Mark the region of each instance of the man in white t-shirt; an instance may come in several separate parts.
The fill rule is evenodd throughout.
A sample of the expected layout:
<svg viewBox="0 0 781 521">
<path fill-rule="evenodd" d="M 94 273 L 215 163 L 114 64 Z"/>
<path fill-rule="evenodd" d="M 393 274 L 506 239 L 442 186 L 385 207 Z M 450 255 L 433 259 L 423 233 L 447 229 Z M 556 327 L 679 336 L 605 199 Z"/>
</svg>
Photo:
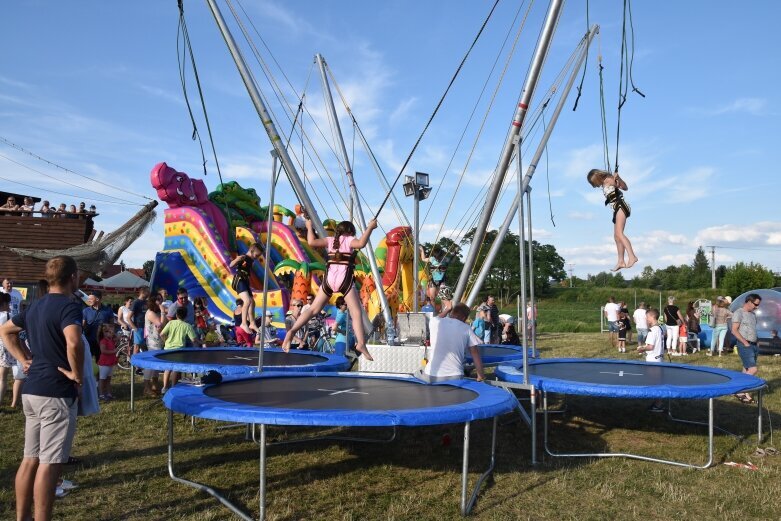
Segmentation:
<svg viewBox="0 0 781 521">
<path fill-rule="evenodd" d="M 638 352 L 645 352 L 646 358 L 646 362 L 658 363 L 662 363 L 664 359 L 664 342 L 662 330 L 658 324 L 659 310 L 652 308 L 646 312 L 646 321 L 649 329 L 644 346 L 638 348 Z M 661 399 L 656 399 L 649 409 L 652 412 L 665 412 Z"/>
<path fill-rule="evenodd" d="M 646 318 L 647 309 L 644 302 L 640 302 L 638 307 L 633 314 L 633 320 L 637 333 L 638 348 L 639 348 L 645 345 L 646 337 L 648 333 L 648 324 Z"/>
<path fill-rule="evenodd" d="M 618 313 L 620 309 L 620 305 L 616 303 L 614 297 L 610 295 L 608 302 L 604 307 L 604 314 L 607 322 L 608 322 L 610 342 L 612 347 L 617 347 L 618 321 Z"/>
<path fill-rule="evenodd" d="M 470 312 L 469 307 L 459 302 L 449 313 L 452 318 L 441 315 L 430 320 L 429 325 L 432 352 L 428 363 L 422 371 L 415 375 L 421 379 L 430 383 L 441 381 L 464 378 L 464 365 L 466 348 L 469 348 L 476 368 L 478 381 L 484 380 L 484 375 L 482 361 L 477 346 L 482 343 L 482 339 L 478 338 L 466 322 Z"/>
<path fill-rule="evenodd" d="M 10 295 L 11 299 L 9 314 L 11 318 L 12 318 L 21 311 L 21 304 L 24 298 L 20 292 L 13 288 L 13 281 L 7 278 L 2 280 L 2 286 L 1 291 Z"/>
</svg>

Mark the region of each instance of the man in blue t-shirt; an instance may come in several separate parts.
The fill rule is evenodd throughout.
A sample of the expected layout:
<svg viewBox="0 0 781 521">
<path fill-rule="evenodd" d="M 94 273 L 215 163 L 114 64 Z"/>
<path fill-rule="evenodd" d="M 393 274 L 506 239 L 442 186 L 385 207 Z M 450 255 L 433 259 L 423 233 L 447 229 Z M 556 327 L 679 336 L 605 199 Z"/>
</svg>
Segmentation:
<svg viewBox="0 0 781 521">
<path fill-rule="evenodd" d="M 99 290 L 93 290 L 89 295 L 89 306 L 82 309 L 82 327 L 85 335 L 90 345 L 90 352 L 97 362 L 100 354 L 100 350 L 98 342 L 98 333 L 102 324 L 106 323 L 113 324 L 114 320 L 114 315 L 110 307 L 101 304 L 102 298 L 102 292 Z"/>
<path fill-rule="evenodd" d="M 5 345 L 27 375 L 22 392 L 22 403 L 26 419 L 24 456 L 16 476 L 17 519 L 33 519 L 32 505 L 34 500 L 34 519 L 39 520 L 51 520 L 56 487 L 62 464 L 68 461 L 76 426 L 77 404 L 81 388 L 84 357 L 81 304 L 72 298 L 72 294 L 78 287 L 79 276 L 75 259 L 65 256 L 57 256 L 47 261 L 45 277 L 49 284 L 49 293 L 33 302 L 27 310 L 22 312 L 0 328 L 0 335 Z M 19 338 L 22 331 L 27 333 L 30 349 L 23 348 Z"/>
</svg>

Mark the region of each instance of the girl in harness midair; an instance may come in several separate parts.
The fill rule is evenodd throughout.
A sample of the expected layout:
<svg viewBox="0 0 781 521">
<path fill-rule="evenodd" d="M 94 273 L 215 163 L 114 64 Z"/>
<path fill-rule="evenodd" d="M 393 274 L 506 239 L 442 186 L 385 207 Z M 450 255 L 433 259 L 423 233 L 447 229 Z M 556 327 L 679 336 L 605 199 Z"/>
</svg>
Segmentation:
<svg viewBox="0 0 781 521">
<path fill-rule="evenodd" d="M 631 215 L 631 209 L 624 199 L 622 191 L 628 190 L 628 186 L 623 179 L 619 177 L 618 172 L 612 175 L 608 172 L 593 168 L 587 175 L 587 180 L 592 186 L 597 188 L 601 187 L 606 198 L 605 205 L 610 205 L 613 210 L 614 238 L 617 248 L 618 259 L 616 266 L 610 271 L 617 271 L 624 268 L 629 268 L 636 264 L 638 259 L 633 250 L 630 240 L 624 233 L 627 218 Z M 623 260 L 626 253 L 627 261 Z"/>
<path fill-rule="evenodd" d="M 237 256 L 230 264 L 230 268 L 236 268 L 236 273 L 233 279 L 232 288 L 238 295 L 243 302 L 240 327 L 249 335 L 252 330 L 257 331 L 258 329 L 255 323 L 255 303 L 252 297 L 252 290 L 250 286 L 250 275 L 254 260 L 258 259 L 262 254 L 262 247 L 257 243 L 253 243 L 248 250 L 246 254 Z"/>
<path fill-rule="evenodd" d="M 338 224 L 333 237 L 317 238 L 312 228 L 311 220 L 306 219 L 307 241 L 312 248 L 326 248 L 328 256 L 326 275 L 311 306 L 302 312 L 292 327 L 287 332 L 282 347 L 284 351 L 288 351 L 295 333 L 307 324 L 311 317 L 320 312 L 333 294 L 337 292 L 343 294 L 348 308 L 356 340 L 356 351 L 366 357 L 367 360 L 373 360 L 367 349 L 361 314 L 361 301 L 354 284 L 354 271 L 356 253 L 367 244 L 371 233 L 377 226 L 375 218 L 370 221 L 360 238 L 355 237 L 356 229 L 350 221 L 343 221 Z"/>
</svg>

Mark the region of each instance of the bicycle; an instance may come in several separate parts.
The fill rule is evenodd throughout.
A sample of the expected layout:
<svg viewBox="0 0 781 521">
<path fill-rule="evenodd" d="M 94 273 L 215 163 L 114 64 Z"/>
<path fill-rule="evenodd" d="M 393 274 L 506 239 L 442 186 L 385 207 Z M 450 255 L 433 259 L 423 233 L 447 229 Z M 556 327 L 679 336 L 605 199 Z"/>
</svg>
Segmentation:
<svg viewBox="0 0 781 521">
<path fill-rule="evenodd" d="M 130 340 L 130 333 L 123 330 L 120 330 L 117 340 L 116 355 L 118 368 L 125 370 L 129 370 L 131 366 L 130 362 L 130 358 L 132 354 L 132 344 Z"/>
<path fill-rule="evenodd" d="M 326 315 L 320 315 L 312 318 L 307 328 L 305 336 L 305 344 L 307 349 L 318 352 L 333 354 L 334 348 L 331 342 L 329 329 L 325 322 Z"/>
</svg>

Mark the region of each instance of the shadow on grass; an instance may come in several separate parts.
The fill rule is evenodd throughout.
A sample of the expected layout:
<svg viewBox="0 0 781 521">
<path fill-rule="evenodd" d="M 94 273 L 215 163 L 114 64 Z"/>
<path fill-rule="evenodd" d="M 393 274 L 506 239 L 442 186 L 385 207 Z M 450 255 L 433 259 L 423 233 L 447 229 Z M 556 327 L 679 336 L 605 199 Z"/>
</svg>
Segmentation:
<svg viewBox="0 0 781 521">
<path fill-rule="evenodd" d="M 284 491 L 314 485 L 321 481 L 354 475 L 387 475 L 387 466 L 422 471 L 419 475 L 405 473 L 405 479 L 392 482 L 385 480 L 379 490 L 366 492 L 378 501 L 404 494 L 415 495 L 417 490 L 433 480 L 450 482 L 442 496 L 451 495 L 454 507 L 458 502 L 463 443 L 463 425 L 445 425 L 432 427 L 400 428 L 396 441 L 385 444 L 368 444 L 342 441 L 324 440 L 268 447 L 268 485 L 269 501 L 275 497 L 284 498 Z M 239 475 L 227 485 L 214 478 L 216 466 L 248 469 L 247 462 L 258 461 L 258 447 L 244 440 L 244 431 L 215 431 L 218 424 L 204 424 L 192 431 L 177 421 L 175 444 L 175 468 L 178 476 L 207 484 L 247 511 L 256 512 L 257 506 L 247 496 L 257 498 L 258 475 Z M 529 430 L 523 423 L 498 427 L 496 474 L 549 470 L 543 466 L 531 467 L 530 462 Z M 112 468 L 112 462 L 153 457 L 155 462 L 147 468 L 131 469 L 133 479 L 145 482 L 168 472 L 165 466 L 167 444 L 161 444 L 141 449 L 115 449 L 92 454 L 82 459 L 81 468 L 104 467 Z M 490 453 L 491 421 L 472 422 L 470 446 L 470 488 L 474 484 L 476 477 L 487 469 Z M 179 516 L 195 515 L 207 504 L 209 508 L 215 505 L 213 498 L 200 494 L 193 489 L 172 499 L 162 496 L 145 507 L 159 513 L 171 508 Z M 297 438 L 323 433 L 322 429 L 282 427 L 269 429 L 270 438 Z M 129 476 L 126 471 L 83 480 L 82 485 L 87 488 L 117 485 L 127 481 Z M 378 429 L 360 428 L 349 430 L 346 434 L 357 436 L 376 436 Z M 502 503 L 540 485 L 538 478 L 529 486 L 502 497 Z M 490 481 L 482 486 L 481 495 L 494 484 Z"/>
</svg>

